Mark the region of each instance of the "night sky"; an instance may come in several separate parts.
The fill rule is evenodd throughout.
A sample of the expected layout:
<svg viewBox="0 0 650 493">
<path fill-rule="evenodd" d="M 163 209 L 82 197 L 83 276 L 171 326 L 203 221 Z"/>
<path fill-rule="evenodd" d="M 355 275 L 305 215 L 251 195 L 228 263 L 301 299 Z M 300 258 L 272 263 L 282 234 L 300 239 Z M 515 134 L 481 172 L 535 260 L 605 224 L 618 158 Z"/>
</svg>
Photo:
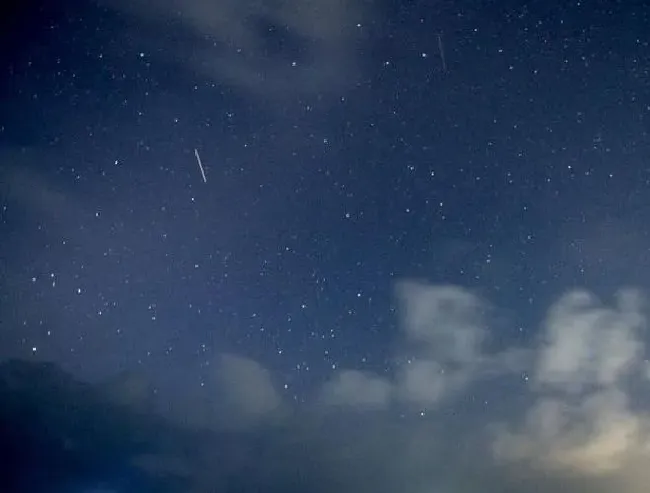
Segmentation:
<svg viewBox="0 0 650 493">
<path fill-rule="evenodd" d="M 427 1 L 299 0 L 248 2 L 237 0 L 29 2 L 2 12 L 0 103 L 0 360 L 51 361 L 78 380 L 96 385 L 117 381 L 129 400 L 148 399 L 149 411 L 184 429 L 258 434 L 287 452 L 264 481 L 269 492 L 275 478 L 301 470 L 301 491 L 440 493 L 459 491 L 645 491 L 650 457 L 650 365 L 646 359 L 650 254 L 650 4 L 630 1 Z M 209 491 L 204 474 L 192 471 L 193 491 Z M 327 489 L 314 469 L 339 479 Z M 279 445 L 275 434 L 294 438 Z"/>
</svg>

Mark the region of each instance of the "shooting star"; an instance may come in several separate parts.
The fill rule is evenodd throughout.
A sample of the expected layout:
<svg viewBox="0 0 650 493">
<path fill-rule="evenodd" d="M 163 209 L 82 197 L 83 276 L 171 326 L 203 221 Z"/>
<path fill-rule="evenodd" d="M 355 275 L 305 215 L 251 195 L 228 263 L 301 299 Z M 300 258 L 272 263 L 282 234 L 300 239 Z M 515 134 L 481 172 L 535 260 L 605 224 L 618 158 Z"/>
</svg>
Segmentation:
<svg viewBox="0 0 650 493">
<path fill-rule="evenodd" d="M 197 161 L 198 165 L 200 169 L 201 173 L 204 183 L 207 183 L 207 181 L 204 169 L 197 149 L 194 149 L 194 151 Z"/>
<path fill-rule="evenodd" d="M 443 71 L 446 72 L 447 70 L 446 60 L 443 45 L 442 39 L 442 35 L 438 34 L 437 36 L 438 40 L 438 46 L 441 59 L 442 67 Z"/>
</svg>

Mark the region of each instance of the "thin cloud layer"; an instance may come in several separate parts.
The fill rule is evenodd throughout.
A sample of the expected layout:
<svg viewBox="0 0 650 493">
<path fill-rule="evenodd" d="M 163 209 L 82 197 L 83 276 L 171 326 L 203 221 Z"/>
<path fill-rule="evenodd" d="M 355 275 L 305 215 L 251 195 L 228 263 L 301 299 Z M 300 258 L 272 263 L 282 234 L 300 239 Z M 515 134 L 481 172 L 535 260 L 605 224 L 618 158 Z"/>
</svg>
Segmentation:
<svg viewBox="0 0 650 493">
<path fill-rule="evenodd" d="M 154 26 L 153 38 L 159 47 L 161 39 L 169 39 L 169 29 L 180 28 L 172 43 L 168 43 L 165 50 L 152 50 L 166 61 L 181 64 L 185 69 L 268 100 L 284 100 L 289 96 L 328 95 L 353 84 L 359 71 L 363 44 L 363 24 L 369 14 L 365 3 L 357 0 L 295 0 L 279 2 L 243 2 L 236 0 L 163 0 L 155 2 L 107 0 L 115 8 L 133 13 L 148 26 Z M 165 30 L 166 36 L 160 35 L 159 30 Z"/>
</svg>

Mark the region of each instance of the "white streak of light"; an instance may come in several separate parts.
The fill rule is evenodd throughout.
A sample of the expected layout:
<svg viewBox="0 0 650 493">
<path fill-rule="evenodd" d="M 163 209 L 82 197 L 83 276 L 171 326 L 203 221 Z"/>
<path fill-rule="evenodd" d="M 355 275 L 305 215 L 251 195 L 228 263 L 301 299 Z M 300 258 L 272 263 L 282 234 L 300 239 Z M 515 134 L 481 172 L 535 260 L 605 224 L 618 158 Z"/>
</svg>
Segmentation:
<svg viewBox="0 0 650 493">
<path fill-rule="evenodd" d="M 204 183 L 207 183 L 207 181 L 204 169 L 197 149 L 194 149 L 194 151 L 201 173 Z"/>
</svg>

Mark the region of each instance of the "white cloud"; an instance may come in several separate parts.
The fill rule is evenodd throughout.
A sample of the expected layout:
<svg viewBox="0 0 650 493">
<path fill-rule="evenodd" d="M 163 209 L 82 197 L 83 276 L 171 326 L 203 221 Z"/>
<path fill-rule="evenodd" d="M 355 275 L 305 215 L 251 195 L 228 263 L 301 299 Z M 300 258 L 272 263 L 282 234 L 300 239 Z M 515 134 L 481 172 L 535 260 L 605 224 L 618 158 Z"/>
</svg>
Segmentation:
<svg viewBox="0 0 650 493">
<path fill-rule="evenodd" d="M 484 315 L 486 304 L 470 291 L 456 286 L 436 286 L 417 281 L 405 281 L 398 284 L 396 289 L 401 319 L 401 339 L 396 357 L 401 363 L 392 380 L 366 373 L 362 375 L 353 370 L 344 370 L 324 386 L 322 399 L 326 402 L 367 407 L 368 403 L 388 405 L 390 401 L 430 408 L 458 393 L 480 378 L 492 378 L 512 371 L 520 366 L 523 354 L 520 350 L 509 349 L 502 353 L 489 354 L 484 351 L 483 345 L 487 338 Z"/>
<path fill-rule="evenodd" d="M 483 379 L 512 375 L 532 364 L 529 406 L 523 408 L 523 419 L 519 422 L 489 426 L 493 456 L 500 465 L 518 464 L 531 472 L 530 477 L 551 477 L 563 484 L 568 475 L 586 481 L 593 477 L 602 484 L 626 484 L 624 493 L 641 491 L 638 483 L 630 480 L 627 471 L 650 457 L 650 418 L 632 405 L 628 383 L 645 379 L 643 328 L 646 324 L 640 293 L 633 291 L 620 292 L 612 307 L 604 306 L 586 290 L 569 292 L 550 308 L 541 329 L 540 343 L 530 348 L 510 348 L 494 353 L 486 352 L 487 333 L 483 316 L 487 304 L 465 289 L 448 286 L 431 286 L 408 280 L 397 287 L 401 313 L 403 342 L 399 344 L 398 359 L 403 361 L 392 380 L 350 370 L 339 374 L 322 391 L 333 402 L 363 407 L 401 402 L 431 409 Z"/>
<path fill-rule="evenodd" d="M 430 355 L 441 361 L 462 364 L 474 364 L 481 355 L 482 345 L 486 336 L 486 332 L 482 325 L 482 311 L 484 307 L 480 299 L 465 289 L 453 286 L 434 286 L 415 281 L 404 281 L 397 286 L 397 296 L 401 303 L 402 329 L 409 341 L 424 344 L 424 350 Z"/>
<path fill-rule="evenodd" d="M 322 390 L 321 401 L 327 405 L 338 406 L 352 406 L 365 409 L 372 408 L 383 408 L 387 406 L 391 397 L 392 387 L 390 382 L 378 376 L 354 370 L 345 370 L 338 373 L 334 379 L 325 384 Z"/>
<path fill-rule="evenodd" d="M 357 410 L 387 410 L 394 406 L 425 407 L 433 417 L 440 404 L 458 396 L 481 380 L 511 375 L 527 363 L 532 366 L 528 407 L 512 407 L 524 419 L 488 427 L 490 449 L 498 466 L 518 465 L 535 477 L 551 477 L 563 484 L 566 473 L 586 482 L 590 477 L 627 485 L 622 493 L 642 491 L 626 472 L 633 469 L 638 477 L 645 477 L 638 465 L 650 457 L 650 418 L 636 409 L 630 398 L 628 382 L 644 378 L 642 329 L 645 324 L 639 293 L 629 291 L 619 294 L 613 307 L 603 306 L 591 295 L 583 291 L 570 292 L 551 307 L 542 327 L 540 343 L 529 349 L 509 348 L 497 353 L 486 351 L 487 333 L 483 316 L 487 304 L 465 289 L 446 286 L 438 287 L 408 280 L 397 287 L 403 324 L 396 359 L 401 361 L 392 377 L 351 369 L 340 371 L 320 389 L 318 403 L 328 408 L 350 407 Z M 442 440 L 463 441 L 480 450 L 481 442 L 476 428 L 452 431 L 443 419 L 434 436 L 432 427 L 406 424 L 392 430 L 393 438 L 377 437 L 377 445 L 359 444 L 359 449 L 370 453 L 398 478 L 406 471 L 417 471 L 410 484 L 426 486 L 463 481 L 453 478 L 437 481 L 432 475 L 433 450 L 421 445 Z M 228 414 L 247 424 L 261 422 L 266 417 L 276 415 L 283 404 L 273 385 L 270 373 L 254 361 L 236 356 L 222 356 L 216 373 L 219 398 L 227 404 Z M 411 459 L 398 465 L 390 463 L 386 451 L 376 454 L 385 442 L 391 442 L 390 451 Z M 392 427 L 378 426 L 387 433 Z"/>
<path fill-rule="evenodd" d="M 592 295 L 583 291 L 574 291 L 561 298 L 549 311 L 535 370 L 535 384 L 532 389 L 533 404 L 529 408 L 520 427 L 497 426 L 493 450 L 497 459 L 509 462 L 525 462 L 537 468 L 567 472 L 587 476 L 619 475 L 642 457 L 647 457 L 650 425 L 649 417 L 632 406 L 628 389 L 630 381 L 641 381 L 644 368 L 640 361 L 645 347 L 639 333 L 645 325 L 639 293 L 630 291 L 619 294 L 615 308 L 601 306 Z"/>
<path fill-rule="evenodd" d="M 264 447 L 256 439 L 244 445 L 230 470 L 249 479 L 248 457 L 254 454 L 256 470 L 264 486 L 280 478 L 290 485 L 300 476 L 304 490 L 335 491 L 412 491 L 550 492 L 644 493 L 650 478 L 650 415 L 640 411 L 630 390 L 632 384 L 646 384 L 642 332 L 645 322 L 639 294 L 628 290 L 617 297 L 613 307 L 605 307 L 585 291 L 570 292 L 550 308 L 537 345 L 494 352 L 486 351 L 485 303 L 463 288 L 430 286 L 416 282 L 404 282 L 398 288 L 403 323 L 396 346 L 399 364 L 390 377 L 351 369 L 338 372 L 320 389 L 316 405 L 298 409 L 277 426 L 263 429 Z M 229 417 L 245 424 L 265 424 L 284 406 L 268 372 L 254 361 L 228 354 L 217 364 L 215 395 L 219 404 L 207 410 L 222 411 L 221 403 L 226 402 Z M 494 408 L 474 400 L 470 392 L 493 391 L 485 379 L 500 378 L 493 401 L 501 400 Z M 198 484 L 220 484 L 212 469 L 205 471 L 200 467 Z M 530 368 L 531 382 L 511 378 L 526 365 Z M 346 406 L 369 414 L 320 412 Z M 223 455 L 217 446 L 214 463 L 232 459 L 229 452 Z M 457 408 L 451 398 L 457 396 L 462 404 Z M 230 471 L 222 481 L 230 482 Z"/>
<path fill-rule="evenodd" d="M 274 387 L 269 372 L 254 360 L 234 355 L 224 354 L 221 358 L 216 373 L 218 384 L 218 388 L 225 402 L 234 416 L 248 420 L 260 418 L 276 411 L 281 407 L 281 398 Z"/>
<path fill-rule="evenodd" d="M 590 475 L 599 475 L 612 473 L 624 467 L 629 460 L 639 453 L 644 453 L 648 439 L 647 418 L 629 411 L 626 395 L 618 391 L 606 391 L 594 394 L 575 404 L 570 404 L 560 399 L 542 398 L 534 404 L 527 414 L 523 429 L 517 433 L 506 429 L 500 429 L 493 447 L 497 458 L 508 461 L 524 461 L 539 467 Z"/>
<path fill-rule="evenodd" d="M 223 354 L 218 356 L 210 367 L 213 371 L 206 373 L 199 382 L 195 369 L 183 366 L 168 368 L 166 374 L 174 389 L 173 399 L 168 392 L 162 392 L 158 399 L 158 407 L 162 414 L 178 424 L 194 429 L 210 429 L 214 430 L 241 429 L 266 423 L 282 416 L 285 406 L 280 395 L 273 384 L 271 373 L 256 361 L 245 357 L 231 354 Z M 178 382 L 185 383 L 179 386 Z"/>
<path fill-rule="evenodd" d="M 441 400 L 445 394 L 449 389 L 449 379 L 444 373 L 442 366 L 437 362 L 432 360 L 416 360 L 404 367 L 398 380 L 400 397 L 405 400 L 428 405 L 434 404 Z"/>
<path fill-rule="evenodd" d="M 572 393 L 580 392 L 592 385 L 604 386 L 617 384 L 639 361 L 643 347 L 638 333 L 644 325 L 644 319 L 641 313 L 640 298 L 637 293 L 629 292 L 619 295 L 618 306 L 614 308 L 600 307 L 592 295 L 583 291 L 575 291 L 564 296 L 550 311 L 546 325 L 546 334 L 541 348 L 536 374 L 536 381 L 543 386 Z"/>
<path fill-rule="evenodd" d="M 409 358 L 407 364 L 402 365 L 397 378 L 397 397 L 403 401 L 427 407 L 437 404 L 443 399 L 467 385 L 477 375 L 476 371 L 484 359 L 482 347 L 486 334 L 483 324 L 482 311 L 484 307 L 480 299 L 465 289 L 453 286 L 434 286 L 416 281 L 405 281 L 397 285 L 396 293 L 399 300 L 403 334 L 417 355 L 413 358 Z"/>
</svg>

